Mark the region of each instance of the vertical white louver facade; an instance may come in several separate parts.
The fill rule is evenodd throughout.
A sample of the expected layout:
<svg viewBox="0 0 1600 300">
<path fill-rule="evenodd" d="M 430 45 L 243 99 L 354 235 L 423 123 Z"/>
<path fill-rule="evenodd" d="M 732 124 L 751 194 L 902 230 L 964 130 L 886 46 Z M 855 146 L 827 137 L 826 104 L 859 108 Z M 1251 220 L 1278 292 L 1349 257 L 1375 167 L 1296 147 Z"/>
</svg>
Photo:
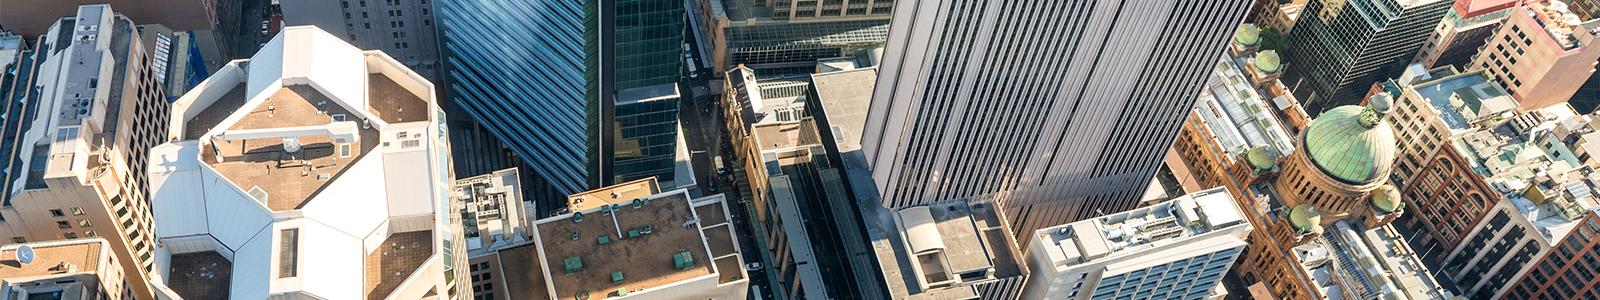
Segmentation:
<svg viewBox="0 0 1600 300">
<path fill-rule="evenodd" d="M 1250 0 L 1182 1 L 1130 0 L 996 1 L 957 0 L 906 0 L 898 2 L 861 144 L 885 207 L 899 208 L 952 199 L 999 203 L 1014 232 L 1028 233 L 1036 229 L 1134 208 L 1202 88 L 1212 65 L 1243 18 Z"/>
</svg>

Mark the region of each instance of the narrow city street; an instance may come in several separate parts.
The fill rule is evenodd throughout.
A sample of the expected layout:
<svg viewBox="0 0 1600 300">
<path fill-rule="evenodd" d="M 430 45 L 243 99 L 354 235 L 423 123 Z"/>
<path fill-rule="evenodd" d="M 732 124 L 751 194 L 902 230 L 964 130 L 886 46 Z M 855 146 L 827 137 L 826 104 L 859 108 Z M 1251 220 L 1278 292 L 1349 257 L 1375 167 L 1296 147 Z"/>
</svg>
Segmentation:
<svg viewBox="0 0 1600 300">
<path fill-rule="evenodd" d="M 270 18 L 270 0 L 247 0 L 240 3 L 243 12 L 239 19 L 240 25 L 234 45 L 228 45 L 234 47 L 235 58 L 245 58 L 253 56 L 259 49 L 261 44 L 269 40 L 270 36 L 261 34 L 262 21 Z"/>
<path fill-rule="evenodd" d="M 771 282 L 776 281 L 776 275 L 772 273 L 769 256 L 749 218 L 752 211 L 746 204 L 739 192 L 745 178 L 732 176 L 733 168 L 738 167 L 735 158 L 724 147 L 727 141 L 719 104 L 721 81 L 712 79 L 713 75 L 701 66 L 688 67 L 689 64 L 698 64 L 703 61 L 699 51 L 689 51 L 685 63 L 685 74 L 680 83 L 682 101 L 679 108 L 680 123 L 691 157 L 697 183 L 708 193 L 723 193 L 728 204 L 736 230 L 742 256 L 747 264 L 759 263 L 761 267 L 754 270 L 747 269 L 751 287 L 749 299 L 775 299 L 772 294 Z M 686 41 L 693 45 L 697 38 L 692 29 L 685 32 Z M 718 170 L 716 162 L 720 158 L 723 162 L 723 170 Z"/>
</svg>

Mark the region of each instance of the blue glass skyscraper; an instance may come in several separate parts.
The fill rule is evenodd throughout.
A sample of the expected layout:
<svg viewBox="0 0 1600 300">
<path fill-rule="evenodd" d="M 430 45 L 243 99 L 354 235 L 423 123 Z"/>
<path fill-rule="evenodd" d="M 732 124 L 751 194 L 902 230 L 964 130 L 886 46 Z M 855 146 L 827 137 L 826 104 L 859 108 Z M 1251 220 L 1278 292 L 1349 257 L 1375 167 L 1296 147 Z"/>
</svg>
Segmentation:
<svg viewBox="0 0 1600 300">
<path fill-rule="evenodd" d="M 530 173 L 546 182 L 554 193 L 565 195 L 639 176 L 670 176 L 672 164 L 660 162 L 663 158 L 670 161 L 675 142 L 677 99 L 619 99 L 618 95 L 636 95 L 643 91 L 676 90 L 676 82 L 681 76 L 685 16 L 683 0 L 567 1 L 541 0 L 441 0 L 436 3 L 440 27 L 441 53 L 445 63 L 443 83 L 446 98 L 485 128 L 523 160 Z M 618 101 L 630 106 L 622 110 L 630 115 L 616 116 Z"/>
<path fill-rule="evenodd" d="M 443 83 L 447 99 L 485 127 L 523 160 L 533 175 L 544 180 L 558 193 L 568 194 L 587 189 L 600 172 L 602 139 L 599 135 L 610 131 L 602 129 L 603 101 L 599 101 L 600 81 L 599 31 L 597 1 L 505 0 L 442 0 L 436 2 L 440 27 L 441 52 L 445 63 Z"/>
</svg>

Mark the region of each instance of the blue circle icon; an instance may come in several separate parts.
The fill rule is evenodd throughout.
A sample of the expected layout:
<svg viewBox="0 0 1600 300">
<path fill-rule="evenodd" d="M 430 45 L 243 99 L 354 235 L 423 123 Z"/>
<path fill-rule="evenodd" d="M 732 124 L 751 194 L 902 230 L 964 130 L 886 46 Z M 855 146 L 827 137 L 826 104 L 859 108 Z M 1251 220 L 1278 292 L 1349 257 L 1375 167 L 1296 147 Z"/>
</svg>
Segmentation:
<svg viewBox="0 0 1600 300">
<path fill-rule="evenodd" d="M 28 264 L 32 263 L 35 259 L 35 252 L 32 246 L 24 245 L 19 247 L 16 251 L 16 259 L 22 264 Z"/>
</svg>

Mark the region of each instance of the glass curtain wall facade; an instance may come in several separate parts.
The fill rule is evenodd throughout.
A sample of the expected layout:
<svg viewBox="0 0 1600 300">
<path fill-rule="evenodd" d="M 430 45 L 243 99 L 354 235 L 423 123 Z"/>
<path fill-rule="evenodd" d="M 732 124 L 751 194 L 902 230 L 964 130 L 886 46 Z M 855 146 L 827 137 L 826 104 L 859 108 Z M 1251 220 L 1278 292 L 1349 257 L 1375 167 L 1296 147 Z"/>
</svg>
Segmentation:
<svg viewBox="0 0 1600 300">
<path fill-rule="evenodd" d="M 602 148 L 598 135 L 608 131 L 600 129 L 609 106 L 598 98 L 606 88 L 597 80 L 604 75 L 595 67 L 606 61 L 598 55 L 603 36 L 596 34 L 602 27 L 597 1 L 509 0 L 443 0 L 435 2 L 440 28 L 441 50 L 445 62 L 444 86 L 452 104 L 482 125 L 521 159 L 531 174 L 548 183 L 556 193 L 566 195 L 590 188 L 604 156 L 595 154 Z"/>
<path fill-rule="evenodd" d="M 686 15 L 685 3 L 681 0 L 616 0 L 615 36 L 616 70 L 615 124 L 617 140 L 613 141 L 614 182 L 622 182 L 654 176 L 661 182 L 673 182 L 675 151 L 677 146 L 679 93 L 678 80 L 682 77 Z"/>
<path fill-rule="evenodd" d="M 1416 53 L 1430 37 L 1430 32 L 1442 19 L 1453 1 L 1437 0 L 1358 0 L 1350 1 L 1316 0 L 1308 2 L 1289 37 L 1289 47 L 1283 50 L 1288 64 L 1282 80 L 1290 88 L 1308 113 L 1316 115 L 1325 110 L 1344 105 L 1354 105 L 1362 101 L 1371 83 L 1399 75 Z"/>
</svg>

